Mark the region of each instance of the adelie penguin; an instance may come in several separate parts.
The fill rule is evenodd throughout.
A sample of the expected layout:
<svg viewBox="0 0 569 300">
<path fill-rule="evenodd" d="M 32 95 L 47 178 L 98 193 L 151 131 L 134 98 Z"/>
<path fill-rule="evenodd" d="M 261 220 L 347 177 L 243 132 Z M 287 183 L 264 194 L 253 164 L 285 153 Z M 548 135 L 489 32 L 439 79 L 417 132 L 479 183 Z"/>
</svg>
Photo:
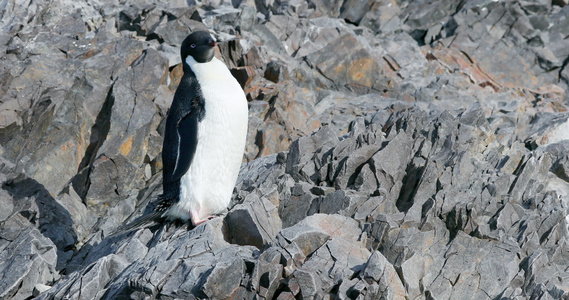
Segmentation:
<svg viewBox="0 0 569 300">
<path fill-rule="evenodd" d="M 182 43 L 181 54 L 184 74 L 178 87 L 167 116 L 162 153 L 163 167 L 163 192 L 153 213 L 146 215 L 118 230 L 117 234 L 124 232 L 150 222 L 164 219 L 169 221 L 180 220 L 184 222 L 190 221 L 195 226 L 215 216 L 227 208 L 235 185 L 243 157 L 246 140 L 248 120 L 248 104 L 242 88 L 223 62 L 214 56 L 214 48 L 217 44 L 208 32 L 198 31 L 189 35 Z"/>
<path fill-rule="evenodd" d="M 163 165 L 163 193 L 161 202 L 157 209 L 165 211 L 163 215 L 166 219 L 186 221 L 190 219 L 193 225 L 197 225 L 227 208 L 236 182 L 243 157 L 246 140 L 248 120 L 248 104 L 242 88 L 223 62 L 214 57 L 215 42 L 208 32 L 198 31 L 189 35 L 182 43 L 181 52 L 184 74 L 179 85 L 167 117 L 165 135 L 162 153 Z"/>
</svg>

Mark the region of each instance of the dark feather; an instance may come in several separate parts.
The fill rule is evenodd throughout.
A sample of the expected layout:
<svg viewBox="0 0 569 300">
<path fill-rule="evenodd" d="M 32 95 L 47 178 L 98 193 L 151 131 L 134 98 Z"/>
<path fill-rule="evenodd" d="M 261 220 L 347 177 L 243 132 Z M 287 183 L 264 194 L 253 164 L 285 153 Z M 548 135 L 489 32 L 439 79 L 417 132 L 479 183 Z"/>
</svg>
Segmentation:
<svg viewBox="0 0 569 300">
<path fill-rule="evenodd" d="M 175 199 L 167 199 L 161 197 L 158 203 L 152 212 L 148 214 L 141 216 L 137 218 L 133 221 L 129 223 L 118 228 L 110 237 L 117 236 L 131 231 L 137 229 L 142 228 L 155 223 L 161 223 L 164 219 L 162 216 L 165 211 L 177 200 Z"/>
<path fill-rule="evenodd" d="M 184 74 L 175 94 L 173 101 L 167 116 L 163 150 L 162 149 L 163 171 L 163 198 L 172 199 L 177 199 L 179 196 L 180 180 L 184 174 L 188 171 L 194 156 L 198 141 L 198 122 L 203 119 L 205 112 L 205 104 L 195 74 L 184 63 Z"/>
<path fill-rule="evenodd" d="M 172 176 L 171 175 L 172 180 L 180 180 L 182 177 L 188 170 L 193 159 L 197 145 L 198 117 L 199 111 L 195 108 L 178 123 L 177 132 L 179 138 L 178 149 L 178 153 L 179 153 Z"/>
<path fill-rule="evenodd" d="M 128 224 L 124 225 L 120 227 L 111 235 L 108 237 L 114 237 L 122 234 L 127 233 L 133 230 L 143 228 L 154 223 L 161 221 L 162 212 L 154 211 L 149 214 L 144 215 L 136 219 L 132 222 Z"/>
</svg>

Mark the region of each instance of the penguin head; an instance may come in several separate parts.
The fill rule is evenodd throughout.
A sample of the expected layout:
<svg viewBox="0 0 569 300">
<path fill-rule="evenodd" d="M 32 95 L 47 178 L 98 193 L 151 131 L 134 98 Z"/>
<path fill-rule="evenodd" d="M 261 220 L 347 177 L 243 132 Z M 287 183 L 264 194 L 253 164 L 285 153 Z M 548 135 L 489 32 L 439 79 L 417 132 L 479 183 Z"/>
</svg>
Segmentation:
<svg viewBox="0 0 569 300">
<path fill-rule="evenodd" d="M 216 43 L 209 33 L 205 31 L 197 31 L 190 34 L 183 42 L 181 48 L 181 52 L 182 62 L 186 60 L 187 56 L 192 56 L 197 62 L 201 63 L 205 63 L 211 61 L 214 56 L 214 48 L 216 45 Z"/>
</svg>

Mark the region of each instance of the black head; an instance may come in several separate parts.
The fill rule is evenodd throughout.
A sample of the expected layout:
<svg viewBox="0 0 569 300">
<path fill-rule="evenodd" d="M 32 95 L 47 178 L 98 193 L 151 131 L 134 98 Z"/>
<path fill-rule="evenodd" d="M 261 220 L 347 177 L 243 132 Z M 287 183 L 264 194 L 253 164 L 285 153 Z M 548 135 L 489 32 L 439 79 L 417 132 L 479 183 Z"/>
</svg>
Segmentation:
<svg viewBox="0 0 569 300">
<path fill-rule="evenodd" d="M 216 43 L 209 33 L 205 31 L 197 31 L 190 34 L 183 42 L 181 48 L 181 56 L 183 63 L 188 56 L 192 56 L 197 62 L 201 63 L 205 63 L 210 61 L 214 56 L 214 48 L 216 45 Z"/>
</svg>

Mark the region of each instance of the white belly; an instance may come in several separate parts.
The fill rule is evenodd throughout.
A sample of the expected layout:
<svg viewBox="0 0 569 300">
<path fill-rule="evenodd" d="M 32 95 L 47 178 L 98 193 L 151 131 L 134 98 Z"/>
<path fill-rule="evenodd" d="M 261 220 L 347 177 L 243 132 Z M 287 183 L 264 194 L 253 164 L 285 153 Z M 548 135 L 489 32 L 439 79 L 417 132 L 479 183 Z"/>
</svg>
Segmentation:
<svg viewBox="0 0 569 300">
<path fill-rule="evenodd" d="M 171 211 L 170 216 L 188 221 L 191 212 L 197 213 L 200 219 L 220 212 L 227 208 L 235 185 L 242 161 L 246 141 L 248 118 L 247 100 L 240 86 L 223 63 L 215 58 L 211 62 L 203 64 L 192 62 L 193 58 L 189 57 L 186 61 L 190 60 L 189 64 L 199 81 L 205 101 L 205 116 L 198 126 L 198 142 L 195 154 L 188 171 L 181 180 L 180 200 Z"/>
</svg>

